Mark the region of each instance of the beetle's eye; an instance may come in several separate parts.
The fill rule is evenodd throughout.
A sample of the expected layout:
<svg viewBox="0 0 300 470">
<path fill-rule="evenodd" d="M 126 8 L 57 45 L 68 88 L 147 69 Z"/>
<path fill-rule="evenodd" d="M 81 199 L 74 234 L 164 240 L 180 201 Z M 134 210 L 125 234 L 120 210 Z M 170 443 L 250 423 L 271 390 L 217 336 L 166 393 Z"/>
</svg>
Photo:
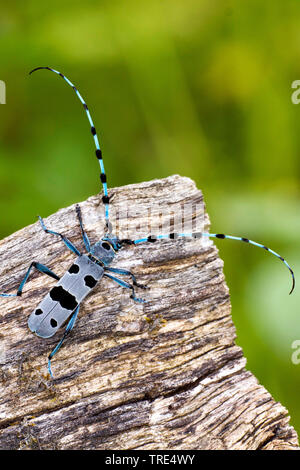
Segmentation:
<svg viewBox="0 0 300 470">
<path fill-rule="evenodd" d="M 104 243 L 103 241 L 102 246 L 105 250 L 109 251 L 111 247 L 109 243 L 105 242 Z"/>
</svg>

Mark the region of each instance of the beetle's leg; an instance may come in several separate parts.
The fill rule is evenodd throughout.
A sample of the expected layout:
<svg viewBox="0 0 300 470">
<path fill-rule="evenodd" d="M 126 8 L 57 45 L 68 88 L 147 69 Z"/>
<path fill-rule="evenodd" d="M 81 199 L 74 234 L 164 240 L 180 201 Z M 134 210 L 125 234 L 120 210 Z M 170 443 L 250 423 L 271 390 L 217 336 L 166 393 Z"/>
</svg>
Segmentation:
<svg viewBox="0 0 300 470">
<path fill-rule="evenodd" d="M 115 273 L 120 275 L 124 275 L 131 276 L 132 280 L 134 286 L 144 289 L 147 289 L 147 286 L 143 285 L 138 283 L 134 274 L 130 271 L 123 269 L 107 267 L 104 267 L 105 271 L 110 271 L 108 272 Z"/>
<path fill-rule="evenodd" d="M 61 279 L 46 266 L 40 263 L 34 262 L 32 262 L 29 267 L 18 289 L 16 294 L 0 294 L 0 297 L 10 297 L 21 296 L 22 294 L 23 289 L 29 277 L 30 273 L 33 267 L 34 268 L 38 270 L 38 271 L 51 277 L 57 280 Z"/>
<path fill-rule="evenodd" d="M 53 350 L 48 357 L 48 370 L 51 377 L 53 380 L 53 376 L 51 368 L 51 361 L 53 357 L 58 351 L 62 345 L 64 341 L 73 328 L 78 315 L 79 310 L 80 306 L 78 306 L 74 311 L 68 323 L 63 336 L 59 343 L 57 345 Z"/>
<path fill-rule="evenodd" d="M 79 251 L 66 237 L 59 233 L 51 230 L 47 229 L 42 218 L 42 217 L 39 216 L 39 220 L 43 230 L 47 233 L 50 234 L 58 236 L 62 239 L 63 242 L 67 247 L 70 250 L 79 257 L 81 254 Z"/>
<path fill-rule="evenodd" d="M 132 290 L 132 293 L 130 297 L 135 301 L 140 303 L 144 303 L 148 302 L 144 300 L 135 296 L 135 291 L 134 286 L 126 282 L 115 277 L 110 275 L 111 274 L 104 273 L 104 277 L 105 276 L 111 279 L 117 283 L 121 286 Z"/>
</svg>

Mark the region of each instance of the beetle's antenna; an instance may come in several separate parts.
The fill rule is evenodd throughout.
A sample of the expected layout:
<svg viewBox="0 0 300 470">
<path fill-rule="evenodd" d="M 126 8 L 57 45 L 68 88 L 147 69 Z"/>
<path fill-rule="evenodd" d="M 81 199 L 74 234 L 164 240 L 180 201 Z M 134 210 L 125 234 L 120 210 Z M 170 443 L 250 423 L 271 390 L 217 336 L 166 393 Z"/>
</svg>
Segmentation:
<svg viewBox="0 0 300 470">
<path fill-rule="evenodd" d="M 283 262 L 290 272 L 292 279 L 292 286 L 289 294 L 291 294 L 295 287 L 295 277 L 294 273 L 292 269 L 284 258 L 273 250 L 262 244 L 254 241 L 247 238 L 228 235 L 222 234 L 217 234 L 201 232 L 196 232 L 194 233 L 172 233 L 165 235 L 149 235 L 148 237 L 135 240 L 124 240 L 123 243 L 132 244 L 136 245 L 140 243 L 151 242 L 155 242 L 161 239 L 175 239 L 183 237 L 183 238 L 187 237 L 198 238 L 205 237 L 221 239 L 229 239 L 233 240 L 240 241 L 250 244 L 263 249 L 267 251 L 276 257 Z"/>
<path fill-rule="evenodd" d="M 49 70 L 55 73 L 64 79 L 73 89 L 81 102 L 82 103 L 90 124 L 91 128 L 91 132 L 93 136 L 96 148 L 96 156 L 99 162 L 100 166 L 100 178 L 103 188 L 104 196 L 103 194 L 102 200 L 105 206 L 105 213 L 106 229 L 111 233 L 111 225 L 109 221 L 109 199 L 107 187 L 107 179 L 104 167 L 102 156 L 102 152 L 100 148 L 99 142 L 94 124 L 92 119 L 87 105 L 78 90 L 68 78 L 60 72 L 53 69 L 49 67 L 37 67 L 30 72 L 29 75 L 38 70 L 44 69 Z"/>
</svg>

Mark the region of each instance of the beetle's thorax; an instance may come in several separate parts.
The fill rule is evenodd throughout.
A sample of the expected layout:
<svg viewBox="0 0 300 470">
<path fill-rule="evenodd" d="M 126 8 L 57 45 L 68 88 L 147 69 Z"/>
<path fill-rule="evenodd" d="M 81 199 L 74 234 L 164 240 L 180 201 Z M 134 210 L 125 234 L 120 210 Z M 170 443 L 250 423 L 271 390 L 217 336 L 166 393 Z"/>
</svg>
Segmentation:
<svg viewBox="0 0 300 470">
<path fill-rule="evenodd" d="M 113 260 L 117 251 L 122 247 L 119 245 L 119 241 L 117 237 L 104 237 L 98 242 L 91 246 L 90 253 L 98 260 L 105 265 L 109 265 Z"/>
</svg>

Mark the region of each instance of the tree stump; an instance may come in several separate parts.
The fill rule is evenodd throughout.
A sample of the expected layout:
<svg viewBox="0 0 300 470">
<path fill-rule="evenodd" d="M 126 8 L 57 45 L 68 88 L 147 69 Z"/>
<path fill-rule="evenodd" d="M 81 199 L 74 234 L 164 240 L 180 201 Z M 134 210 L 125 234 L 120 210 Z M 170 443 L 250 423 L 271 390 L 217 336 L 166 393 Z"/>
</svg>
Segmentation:
<svg viewBox="0 0 300 470">
<path fill-rule="evenodd" d="M 106 278 L 101 281 L 97 288 L 83 303 L 75 327 L 52 362 L 54 381 L 47 374 L 47 356 L 62 336 L 63 330 L 54 337 L 44 340 L 32 334 L 27 326 L 28 317 L 56 281 L 39 273 L 33 273 L 25 287 L 22 297 L 1 298 L 0 331 L 0 449 L 171 449 L 298 449 L 297 434 L 289 424 L 288 412 L 280 403 L 276 403 L 271 396 L 245 368 L 246 361 L 242 349 L 235 344 L 235 330 L 231 317 L 230 299 L 222 270 L 223 264 L 210 238 L 166 240 L 126 247 L 118 253 L 112 266 L 132 270 L 140 282 L 150 288 L 138 292 L 148 303 L 134 304 L 127 291 Z M 112 189 L 111 209 L 119 214 L 125 213 L 124 207 L 130 208 L 129 218 L 119 216 L 115 229 L 121 237 L 139 224 L 142 233 L 148 234 L 150 210 L 164 205 L 175 212 L 186 202 L 193 206 L 192 220 L 202 219 L 203 229 L 208 230 L 209 220 L 205 210 L 202 194 L 189 178 L 173 177 Z M 0 278 L 0 292 L 15 293 L 31 261 L 42 262 L 61 277 L 73 262 L 74 256 L 58 238 L 44 233 L 38 221 L 0 242 L 1 269 Z M 83 244 L 74 206 L 70 206 L 45 219 L 45 224 L 51 229 L 63 233 L 83 252 Z M 100 194 L 80 204 L 86 229 L 92 243 L 100 240 L 104 232 L 103 206 Z"/>
</svg>

